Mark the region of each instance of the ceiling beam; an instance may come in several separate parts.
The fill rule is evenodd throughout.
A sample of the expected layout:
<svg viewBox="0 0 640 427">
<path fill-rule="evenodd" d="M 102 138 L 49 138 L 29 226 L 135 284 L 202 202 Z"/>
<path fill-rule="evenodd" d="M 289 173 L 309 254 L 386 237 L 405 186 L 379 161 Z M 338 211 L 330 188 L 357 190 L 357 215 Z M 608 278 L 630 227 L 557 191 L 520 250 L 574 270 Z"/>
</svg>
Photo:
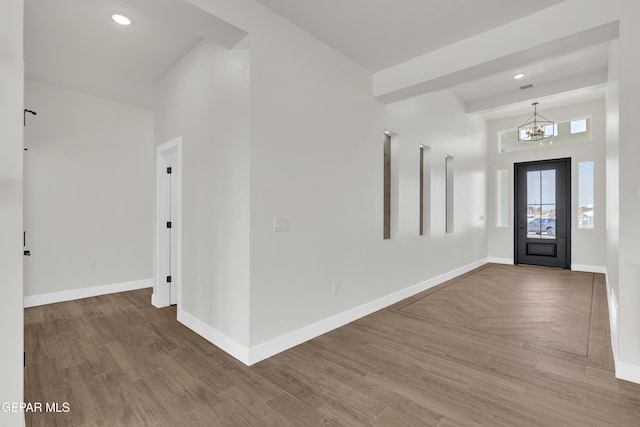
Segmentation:
<svg viewBox="0 0 640 427">
<path fill-rule="evenodd" d="M 494 29 L 374 74 L 373 79 L 373 96 L 386 104 L 430 92 L 443 89 L 466 82 L 547 59 L 563 55 L 617 38 L 619 33 L 619 12 L 613 8 L 604 7 L 600 10 L 594 10 L 588 15 L 584 15 L 584 7 L 577 0 L 569 0 L 531 16 Z M 567 14 L 576 14 L 582 19 L 566 20 Z"/>
</svg>

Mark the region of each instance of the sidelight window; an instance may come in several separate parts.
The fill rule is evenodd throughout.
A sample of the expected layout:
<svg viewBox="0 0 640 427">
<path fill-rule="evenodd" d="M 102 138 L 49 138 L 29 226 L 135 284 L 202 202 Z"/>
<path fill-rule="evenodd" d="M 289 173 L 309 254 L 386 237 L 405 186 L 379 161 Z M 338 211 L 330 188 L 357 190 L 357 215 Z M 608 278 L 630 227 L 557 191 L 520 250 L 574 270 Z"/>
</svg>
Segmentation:
<svg viewBox="0 0 640 427">
<path fill-rule="evenodd" d="M 579 162 L 579 174 L 578 189 L 579 193 L 578 228 L 590 229 L 594 228 L 594 162 L 590 161 L 591 162 Z"/>
</svg>

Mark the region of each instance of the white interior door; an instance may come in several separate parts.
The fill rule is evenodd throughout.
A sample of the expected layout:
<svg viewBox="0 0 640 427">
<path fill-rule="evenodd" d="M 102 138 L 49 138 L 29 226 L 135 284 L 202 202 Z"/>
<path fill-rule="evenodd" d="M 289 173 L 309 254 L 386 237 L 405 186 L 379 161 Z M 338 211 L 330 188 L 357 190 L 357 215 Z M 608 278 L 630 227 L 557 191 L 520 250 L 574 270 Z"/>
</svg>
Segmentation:
<svg viewBox="0 0 640 427">
<path fill-rule="evenodd" d="M 172 173 L 168 175 L 168 217 L 167 222 L 172 226 L 167 228 L 168 240 L 168 259 L 167 261 L 169 269 L 168 274 L 172 278 L 169 284 L 170 288 L 170 304 L 175 305 L 178 301 L 178 284 L 176 275 L 177 269 L 177 262 L 178 244 L 176 223 L 177 217 L 177 208 L 178 180 L 174 178 L 177 171 L 177 154 L 175 151 L 167 154 L 167 164 L 171 167 Z"/>
<path fill-rule="evenodd" d="M 181 269 L 181 183 L 182 141 L 180 137 L 157 147 L 156 170 L 156 192 L 155 271 L 154 275 L 155 279 L 154 293 L 152 297 L 152 304 L 157 307 L 165 307 L 171 305 L 180 305 Z"/>
</svg>

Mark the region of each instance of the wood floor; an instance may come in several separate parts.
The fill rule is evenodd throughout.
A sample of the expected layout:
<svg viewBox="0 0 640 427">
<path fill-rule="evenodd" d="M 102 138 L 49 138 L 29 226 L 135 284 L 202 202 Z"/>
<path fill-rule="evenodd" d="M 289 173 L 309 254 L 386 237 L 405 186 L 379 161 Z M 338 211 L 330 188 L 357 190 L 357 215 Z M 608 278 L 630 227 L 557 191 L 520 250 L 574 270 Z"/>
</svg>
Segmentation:
<svg viewBox="0 0 640 427">
<path fill-rule="evenodd" d="M 459 280 L 456 284 L 411 301 L 402 307 L 400 311 L 522 341 L 527 348 L 545 347 L 588 357 L 592 296 L 595 274 L 548 269 L 531 266 L 521 266 L 517 268 L 494 267 L 484 269 L 469 277 Z M 500 279 L 496 281 L 496 274 L 499 270 Z M 552 272 L 552 274 L 541 274 L 541 272 Z"/>
<path fill-rule="evenodd" d="M 28 356 L 25 372 L 25 402 L 69 402 L 69 413 L 27 413 L 27 426 L 309 426 L 320 425 L 367 426 L 640 426 L 640 385 L 614 379 L 604 276 L 548 268 L 488 265 L 247 368 L 175 321 L 175 308 L 158 310 L 150 305 L 150 290 L 135 291 L 25 309 L 25 348 Z"/>
</svg>

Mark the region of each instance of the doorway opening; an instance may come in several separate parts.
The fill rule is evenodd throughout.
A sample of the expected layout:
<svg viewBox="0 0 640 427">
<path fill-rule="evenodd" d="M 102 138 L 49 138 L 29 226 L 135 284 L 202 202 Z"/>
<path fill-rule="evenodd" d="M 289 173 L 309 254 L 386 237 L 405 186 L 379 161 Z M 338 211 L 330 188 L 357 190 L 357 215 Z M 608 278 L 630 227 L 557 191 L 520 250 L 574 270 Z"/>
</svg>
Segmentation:
<svg viewBox="0 0 640 427">
<path fill-rule="evenodd" d="M 515 232 L 514 255 L 515 264 L 526 264 L 565 268 L 570 270 L 571 260 L 571 158 L 558 159 L 514 164 L 515 194 Z"/>
<path fill-rule="evenodd" d="M 157 147 L 156 166 L 156 201 L 155 256 L 154 289 L 152 297 L 152 304 L 157 307 L 163 307 L 174 305 L 180 306 L 181 295 L 180 291 L 181 279 L 181 230 L 182 182 L 182 139 L 180 137 Z"/>
</svg>

